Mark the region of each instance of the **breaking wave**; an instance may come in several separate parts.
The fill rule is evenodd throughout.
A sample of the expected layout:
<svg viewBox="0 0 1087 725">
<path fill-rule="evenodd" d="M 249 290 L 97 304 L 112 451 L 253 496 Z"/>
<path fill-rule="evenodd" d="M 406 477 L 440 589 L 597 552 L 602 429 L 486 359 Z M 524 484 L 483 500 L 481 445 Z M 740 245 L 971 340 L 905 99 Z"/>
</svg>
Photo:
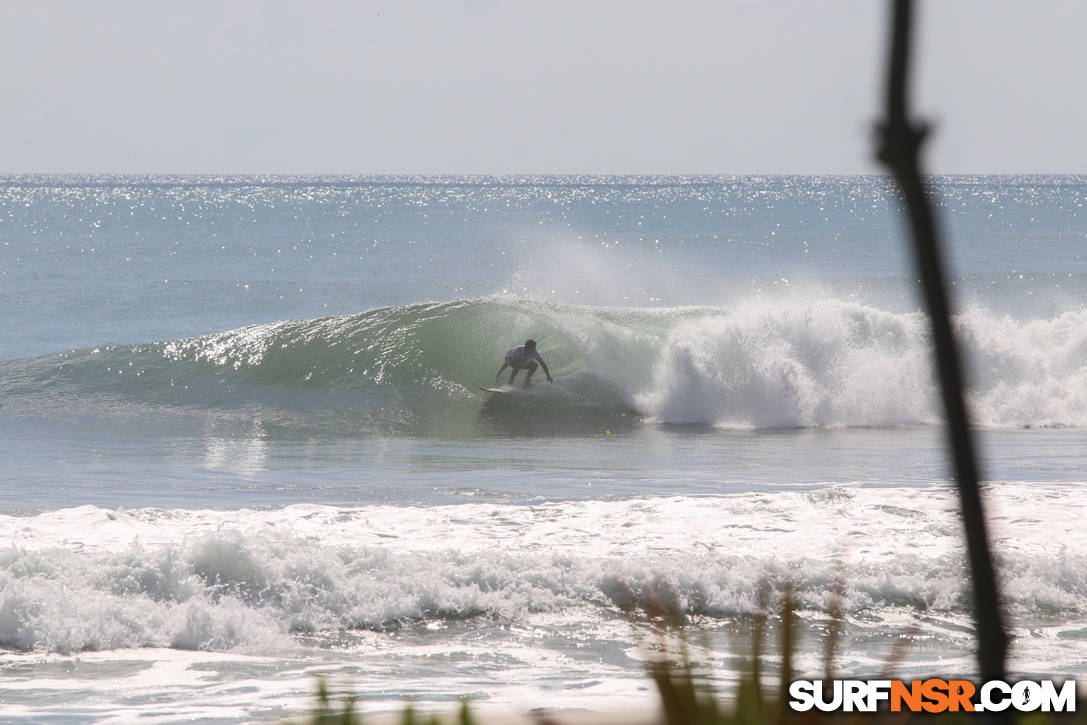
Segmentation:
<svg viewBox="0 0 1087 725">
<path fill-rule="evenodd" d="M 50 356 L 0 362 L 0 401 L 9 414 L 177 412 L 257 416 L 266 421 L 405 434 L 533 429 L 576 432 L 580 426 L 631 425 L 644 421 L 746 428 L 925 425 L 938 419 L 926 325 L 922 314 L 893 312 L 853 302 L 825 299 L 755 300 L 732 307 L 610 308 L 496 300 L 473 300 L 382 308 L 347 316 L 259 324 L 205 336 L 138 345 L 105 345 Z M 955 320 L 971 371 L 969 393 L 975 420 L 986 427 L 1087 426 L 1087 310 L 1072 310 L 1051 319 L 1019 320 L 971 307 Z M 534 336 L 557 381 L 516 396 L 489 396 L 477 388 L 492 384 L 506 348 Z"/>
</svg>

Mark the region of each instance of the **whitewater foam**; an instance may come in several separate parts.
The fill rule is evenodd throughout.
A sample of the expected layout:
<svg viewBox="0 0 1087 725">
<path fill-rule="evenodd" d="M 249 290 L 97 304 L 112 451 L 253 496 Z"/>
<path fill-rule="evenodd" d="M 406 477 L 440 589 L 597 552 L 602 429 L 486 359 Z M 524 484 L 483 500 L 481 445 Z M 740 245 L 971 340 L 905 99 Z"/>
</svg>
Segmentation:
<svg viewBox="0 0 1087 725">
<path fill-rule="evenodd" d="M 426 621 L 465 622 L 478 617 L 516 621 L 535 614 L 580 611 L 587 622 L 614 609 L 625 590 L 640 598 L 654 582 L 666 581 L 688 614 L 725 619 L 754 612 L 760 583 L 795 580 L 803 608 L 824 610 L 831 581 L 844 572 L 849 612 L 865 619 L 898 610 L 963 619 L 967 614 L 960 534 L 950 494 L 937 490 L 838 487 L 811 492 L 552 503 L 529 506 L 474 504 L 423 508 L 380 506 L 348 509 L 304 504 L 274 510 L 225 512 L 145 509 L 120 513 L 87 506 L 28 517 L 0 517 L 0 532 L 13 546 L 0 554 L 0 645 L 21 650 L 69 652 L 147 646 L 246 652 L 292 651 L 292 635 L 395 628 Z M 1084 616 L 1086 551 L 1076 533 L 1086 507 L 1069 488 L 1054 486 L 1028 496 L 1017 487 L 993 488 L 995 546 L 1004 565 L 1009 603 L 1016 616 L 1068 613 Z"/>
</svg>

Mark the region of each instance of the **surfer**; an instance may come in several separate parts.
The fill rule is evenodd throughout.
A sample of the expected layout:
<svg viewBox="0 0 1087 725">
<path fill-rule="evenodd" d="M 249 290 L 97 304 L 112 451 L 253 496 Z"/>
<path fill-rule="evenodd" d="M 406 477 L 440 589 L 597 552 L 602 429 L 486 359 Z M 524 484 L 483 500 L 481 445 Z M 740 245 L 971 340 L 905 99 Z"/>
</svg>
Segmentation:
<svg viewBox="0 0 1087 725">
<path fill-rule="evenodd" d="M 537 361 L 542 368 L 549 383 L 554 382 L 546 364 L 536 349 L 536 340 L 528 339 L 523 346 L 518 346 L 509 350 L 506 354 L 504 363 L 496 375 L 497 379 L 508 366 L 512 368 L 508 384 L 512 386 L 519 371 L 523 369 L 528 371 L 525 383 L 525 388 L 531 384 L 531 379 L 538 367 Z"/>
</svg>

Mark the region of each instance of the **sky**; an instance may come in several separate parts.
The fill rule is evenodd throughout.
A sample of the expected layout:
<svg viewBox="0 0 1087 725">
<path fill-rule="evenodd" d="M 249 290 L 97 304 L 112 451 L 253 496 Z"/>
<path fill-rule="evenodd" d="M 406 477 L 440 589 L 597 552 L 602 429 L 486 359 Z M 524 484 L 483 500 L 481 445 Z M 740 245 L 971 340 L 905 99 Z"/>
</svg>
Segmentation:
<svg viewBox="0 0 1087 725">
<path fill-rule="evenodd" d="M 875 174 L 872 128 L 880 113 L 889 5 L 878 0 L 545 0 L 393 0 L 385 1 L 205 0 L 3 0 L 0 17 L 0 173 L 565 174 Z M 936 125 L 924 159 L 934 173 L 1087 173 L 1087 96 L 1085 92 L 1087 4 L 1074 0 L 963 0 L 930 2 L 919 5 L 913 99 L 918 114 Z"/>
</svg>

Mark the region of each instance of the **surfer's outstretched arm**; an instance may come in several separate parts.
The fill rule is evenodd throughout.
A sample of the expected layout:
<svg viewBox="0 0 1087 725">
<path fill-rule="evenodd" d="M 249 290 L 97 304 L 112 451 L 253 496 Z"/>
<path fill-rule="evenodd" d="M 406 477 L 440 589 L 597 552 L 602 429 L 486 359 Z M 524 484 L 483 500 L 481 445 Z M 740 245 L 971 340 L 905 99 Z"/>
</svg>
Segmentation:
<svg viewBox="0 0 1087 725">
<path fill-rule="evenodd" d="M 509 362 L 507 361 L 506 361 L 496 374 L 495 378 L 498 378 L 505 369 L 509 366 Z"/>
<path fill-rule="evenodd" d="M 553 383 L 553 379 L 546 364 L 542 358 L 542 357 L 537 354 L 536 358 L 540 363 L 545 374 L 546 378 L 549 383 Z"/>
</svg>

